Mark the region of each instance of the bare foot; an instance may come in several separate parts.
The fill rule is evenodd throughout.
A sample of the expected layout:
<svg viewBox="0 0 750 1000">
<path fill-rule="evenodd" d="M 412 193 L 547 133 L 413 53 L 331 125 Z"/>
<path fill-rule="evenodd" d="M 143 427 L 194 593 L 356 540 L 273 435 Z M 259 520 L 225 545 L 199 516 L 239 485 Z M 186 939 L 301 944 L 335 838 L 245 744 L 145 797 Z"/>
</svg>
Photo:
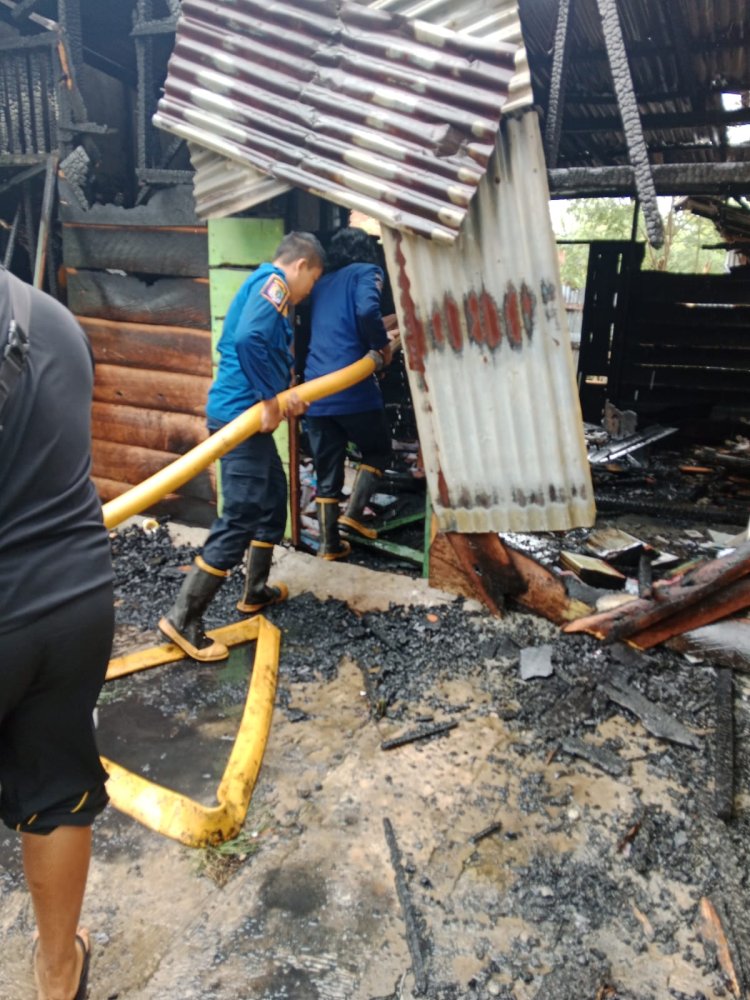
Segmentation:
<svg viewBox="0 0 750 1000">
<path fill-rule="evenodd" d="M 87 953 L 90 951 L 90 936 L 87 928 L 78 928 L 74 942 L 74 948 L 69 957 L 57 968 L 53 970 L 45 965 L 39 942 L 38 932 L 34 934 L 33 951 L 33 961 L 38 1000 L 74 1000 L 77 994 Z"/>
</svg>

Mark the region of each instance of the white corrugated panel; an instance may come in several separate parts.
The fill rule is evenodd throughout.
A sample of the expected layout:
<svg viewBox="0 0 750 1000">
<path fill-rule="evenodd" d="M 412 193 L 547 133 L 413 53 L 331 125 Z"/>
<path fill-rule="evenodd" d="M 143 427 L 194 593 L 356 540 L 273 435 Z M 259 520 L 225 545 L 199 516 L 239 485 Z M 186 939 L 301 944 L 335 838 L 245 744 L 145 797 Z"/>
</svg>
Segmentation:
<svg viewBox="0 0 750 1000">
<path fill-rule="evenodd" d="M 383 237 L 404 344 L 423 457 L 435 513 L 441 530 L 467 532 L 564 530 L 594 523 L 595 509 L 558 269 L 557 251 L 549 217 L 546 171 L 536 112 L 504 121 L 494 159 L 481 183 L 456 245 L 447 247 L 391 230 L 384 230 Z"/>
<path fill-rule="evenodd" d="M 196 214 L 201 218 L 221 218 L 241 212 L 290 190 L 290 186 L 250 166 L 238 163 L 193 143 L 189 143 L 191 162 L 195 172 L 193 180 Z"/>
</svg>

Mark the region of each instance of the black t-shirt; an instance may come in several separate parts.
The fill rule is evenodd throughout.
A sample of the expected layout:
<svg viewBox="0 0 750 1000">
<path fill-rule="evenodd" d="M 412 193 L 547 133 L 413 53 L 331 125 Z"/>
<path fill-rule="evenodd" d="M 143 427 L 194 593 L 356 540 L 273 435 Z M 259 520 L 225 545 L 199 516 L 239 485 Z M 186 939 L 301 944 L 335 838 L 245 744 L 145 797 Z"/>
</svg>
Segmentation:
<svg viewBox="0 0 750 1000">
<path fill-rule="evenodd" d="M 93 363 L 89 344 L 79 325 L 63 306 L 43 292 L 31 290 L 30 347 L 27 365 L 3 411 L 0 439 L 0 633 L 28 624 L 46 613 L 111 581 L 112 573 L 109 539 L 103 524 L 101 506 L 90 477 L 90 421 L 93 380 Z M 4 347 L 11 311 L 4 275 L 0 274 L 0 342 Z"/>
</svg>

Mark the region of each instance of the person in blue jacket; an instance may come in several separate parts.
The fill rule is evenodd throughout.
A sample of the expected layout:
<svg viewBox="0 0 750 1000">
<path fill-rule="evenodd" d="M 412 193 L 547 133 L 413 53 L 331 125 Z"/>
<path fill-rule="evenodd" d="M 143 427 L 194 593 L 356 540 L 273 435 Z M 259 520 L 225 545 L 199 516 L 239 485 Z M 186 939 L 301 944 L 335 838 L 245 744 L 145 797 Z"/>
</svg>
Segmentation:
<svg viewBox="0 0 750 1000">
<path fill-rule="evenodd" d="M 284 414 L 275 396 L 289 387 L 293 362 L 293 333 L 287 310 L 307 297 L 324 269 L 324 252 L 315 235 L 293 231 L 282 240 L 271 263 L 262 264 L 241 286 L 227 313 L 218 347 L 220 358 L 217 374 L 209 392 L 206 412 L 209 432 L 214 433 L 255 404 L 263 402 L 261 432 L 240 443 L 220 460 L 223 503 L 222 514 L 213 523 L 206 542 L 184 582 L 174 605 L 159 622 L 161 632 L 193 658 L 204 662 L 227 658 L 228 648 L 205 635 L 202 616 L 217 591 L 247 549 L 246 579 L 243 598 L 236 607 L 247 615 L 286 598 L 289 589 L 283 584 L 267 585 L 274 545 L 282 540 L 286 522 L 287 487 L 285 474 L 272 434 L 284 416 L 299 416 L 308 408 L 293 392 Z"/>
<path fill-rule="evenodd" d="M 362 514 L 387 465 L 391 450 L 391 435 L 378 382 L 374 374 L 363 382 L 311 404 L 306 419 L 307 431 L 317 478 L 317 511 L 320 531 L 319 556 L 331 560 L 345 557 L 351 550 L 350 544 L 340 538 L 339 525 L 366 537 L 376 537 L 377 532 L 362 522 Z M 380 352 L 386 365 L 392 360 L 389 338 L 381 311 L 381 297 L 384 279 L 371 238 L 361 229 L 346 226 L 333 236 L 328 250 L 326 272 L 317 284 L 311 297 L 311 334 L 304 372 L 306 381 L 330 373 L 360 359 L 371 349 Z M 346 448 L 349 440 L 357 446 L 362 457 L 345 513 L 339 517 L 339 501 L 343 485 Z"/>
</svg>

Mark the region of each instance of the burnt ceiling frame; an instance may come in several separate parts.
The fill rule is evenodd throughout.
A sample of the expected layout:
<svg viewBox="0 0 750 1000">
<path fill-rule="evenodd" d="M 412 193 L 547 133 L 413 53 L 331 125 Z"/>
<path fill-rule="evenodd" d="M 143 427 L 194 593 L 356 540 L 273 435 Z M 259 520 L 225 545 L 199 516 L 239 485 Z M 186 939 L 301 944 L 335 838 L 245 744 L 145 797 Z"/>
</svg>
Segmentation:
<svg viewBox="0 0 750 1000">
<path fill-rule="evenodd" d="M 154 0 L 137 0 L 134 24 L 131 33 L 136 49 L 137 83 L 136 108 L 136 175 L 141 188 L 136 202 L 141 203 L 147 195 L 151 185 L 193 183 L 193 170 L 169 170 L 169 164 L 184 145 L 184 140 L 178 139 L 171 142 L 163 153 L 159 156 L 157 139 L 163 135 L 152 123 L 158 100 L 158 90 L 163 83 L 163 79 L 157 82 L 157 78 L 166 67 L 160 65 L 154 40 L 158 35 L 168 34 L 175 35 L 178 21 L 178 5 L 165 0 L 170 11 L 169 17 L 155 17 Z"/>
</svg>

